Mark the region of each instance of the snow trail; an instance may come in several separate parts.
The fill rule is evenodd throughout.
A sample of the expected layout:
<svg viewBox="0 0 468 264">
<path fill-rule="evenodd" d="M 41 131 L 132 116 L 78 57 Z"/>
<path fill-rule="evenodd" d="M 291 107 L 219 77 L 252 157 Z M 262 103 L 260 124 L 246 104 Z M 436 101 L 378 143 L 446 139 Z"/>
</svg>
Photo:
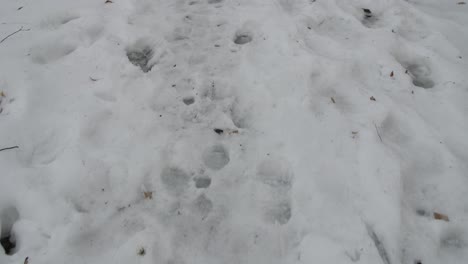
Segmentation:
<svg viewBox="0 0 468 264">
<path fill-rule="evenodd" d="M 467 6 L 451 1 L 358 0 L 182 0 L 86 1 L 70 2 L 48 0 L 41 3 L 4 1 L 0 5 L 0 36 L 5 36 L 21 27 L 30 30 L 13 35 L 0 44 L 0 149 L 15 145 L 19 148 L 0 152 L 0 223 L 4 252 L 0 252 L 0 263 L 21 263 L 27 256 L 30 263 L 303 263 L 463 263 L 468 256 L 468 230 L 466 210 L 468 143 L 464 134 L 468 129 L 466 72 L 468 55 Z"/>
</svg>

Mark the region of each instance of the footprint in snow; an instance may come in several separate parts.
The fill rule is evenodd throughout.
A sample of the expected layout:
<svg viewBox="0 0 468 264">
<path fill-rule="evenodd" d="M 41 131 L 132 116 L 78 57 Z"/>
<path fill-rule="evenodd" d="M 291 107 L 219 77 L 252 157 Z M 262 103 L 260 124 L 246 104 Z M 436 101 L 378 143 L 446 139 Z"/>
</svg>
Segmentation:
<svg viewBox="0 0 468 264">
<path fill-rule="evenodd" d="M 262 192 L 267 197 L 263 197 L 263 217 L 266 222 L 272 224 L 278 224 L 283 225 L 287 224 L 292 216 L 292 210 L 290 193 L 293 183 L 293 175 L 287 162 L 279 159 L 271 159 L 265 160 L 257 167 L 257 179 L 262 185 L 260 187 Z"/>
<path fill-rule="evenodd" d="M 190 176 L 183 170 L 177 167 L 166 167 L 161 171 L 160 178 L 162 183 L 165 187 L 168 192 L 175 196 L 179 196 L 183 194 L 189 187 Z"/>
<path fill-rule="evenodd" d="M 253 39 L 252 35 L 250 32 L 244 31 L 237 31 L 234 37 L 234 38 L 233 42 L 238 45 L 243 45 L 248 43 L 252 41 Z"/>
<path fill-rule="evenodd" d="M 17 222 L 19 218 L 19 214 L 18 210 L 14 207 L 9 207 L 1 211 L 0 220 L 0 225 L 1 223 L 0 230 L 1 230 L 0 243 L 6 255 L 13 255 L 18 251 L 16 243 L 15 235 L 13 231 L 13 225 Z"/>
<path fill-rule="evenodd" d="M 230 160 L 229 153 L 227 149 L 227 148 L 220 144 L 217 144 L 205 150 L 203 154 L 203 161 L 206 167 L 207 167 L 213 170 L 219 170 L 223 168 L 228 164 Z"/>
<path fill-rule="evenodd" d="M 413 84 L 418 87 L 427 88 L 425 89 L 432 88 L 433 88 L 435 84 L 430 77 L 431 73 L 431 72 L 430 68 L 426 65 L 422 64 L 410 64 L 407 68 L 408 74 L 411 76 Z"/>
</svg>

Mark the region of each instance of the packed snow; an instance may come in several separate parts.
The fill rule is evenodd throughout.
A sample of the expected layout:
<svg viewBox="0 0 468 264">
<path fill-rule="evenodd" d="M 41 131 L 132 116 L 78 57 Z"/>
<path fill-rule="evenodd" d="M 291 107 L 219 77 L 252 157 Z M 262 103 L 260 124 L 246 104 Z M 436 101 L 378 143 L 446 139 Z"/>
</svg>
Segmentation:
<svg viewBox="0 0 468 264">
<path fill-rule="evenodd" d="M 283 264 L 289 263 L 378 264 L 468 264 L 468 4 L 460 0 L 78 0 L 0 0 L 0 220 L 1 236 L 0 263 L 50 264 L 123 263 L 200 264 Z"/>
</svg>

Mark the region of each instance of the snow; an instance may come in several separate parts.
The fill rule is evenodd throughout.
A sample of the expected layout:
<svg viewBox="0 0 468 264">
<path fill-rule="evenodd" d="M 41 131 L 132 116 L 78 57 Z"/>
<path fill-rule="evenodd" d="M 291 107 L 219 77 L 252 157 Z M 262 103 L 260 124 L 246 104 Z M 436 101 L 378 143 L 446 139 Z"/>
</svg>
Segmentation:
<svg viewBox="0 0 468 264">
<path fill-rule="evenodd" d="M 1 239 L 16 244 L 9 252 L 0 250 L 0 263 L 40 264 L 61 263 L 204 263 L 355 263 L 412 264 L 465 263 L 468 258 L 468 137 L 468 77 L 468 4 L 450 0 L 174 0 L 57 1 L 4 0 L 0 2 L 0 40 L 23 27 L 0 44 L 0 148 L 19 147 L 0 151 L 0 217 Z M 434 212 L 448 217 L 448 221 L 434 217 Z"/>
</svg>

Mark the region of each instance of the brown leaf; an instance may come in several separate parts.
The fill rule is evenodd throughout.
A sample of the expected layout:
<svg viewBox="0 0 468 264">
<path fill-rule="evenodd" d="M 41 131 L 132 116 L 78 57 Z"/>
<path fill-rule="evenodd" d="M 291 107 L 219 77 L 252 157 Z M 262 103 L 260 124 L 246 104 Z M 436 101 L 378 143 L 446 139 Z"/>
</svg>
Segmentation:
<svg viewBox="0 0 468 264">
<path fill-rule="evenodd" d="M 332 97 L 331 96 L 331 101 L 335 104 L 336 103 L 334 98 Z"/>
<path fill-rule="evenodd" d="M 24 264 L 28 264 L 29 260 L 29 257 L 26 257 L 24 261 Z"/>
<path fill-rule="evenodd" d="M 465 5 L 467 3 L 465 2 L 461 1 L 463 2 L 459 2 L 456 4 L 461 5 Z"/>
<path fill-rule="evenodd" d="M 142 193 L 144 194 L 144 198 L 147 199 L 152 199 L 152 196 L 153 192 L 150 191 Z"/>
<path fill-rule="evenodd" d="M 435 212 L 433 214 L 434 219 L 438 220 L 442 220 L 448 222 L 449 222 L 449 219 L 447 215 Z"/>
<path fill-rule="evenodd" d="M 371 96 L 370 99 L 372 101 L 376 101 L 375 97 L 373 96 Z"/>
<path fill-rule="evenodd" d="M 392 71 L 390 75 L 390 77 L 394 77 L 394 72 Z"/>
<path fill-rule="evenodd" d="M 110 0 L 106 0 L 105 3 L 105 4 L 112 3 L 114 2 Z"/>
<path fill-rule="evenodd" d="M 6 97 L 5 93 L 2 91 L 0 91 L 0 97 Z"/>
</svg>

